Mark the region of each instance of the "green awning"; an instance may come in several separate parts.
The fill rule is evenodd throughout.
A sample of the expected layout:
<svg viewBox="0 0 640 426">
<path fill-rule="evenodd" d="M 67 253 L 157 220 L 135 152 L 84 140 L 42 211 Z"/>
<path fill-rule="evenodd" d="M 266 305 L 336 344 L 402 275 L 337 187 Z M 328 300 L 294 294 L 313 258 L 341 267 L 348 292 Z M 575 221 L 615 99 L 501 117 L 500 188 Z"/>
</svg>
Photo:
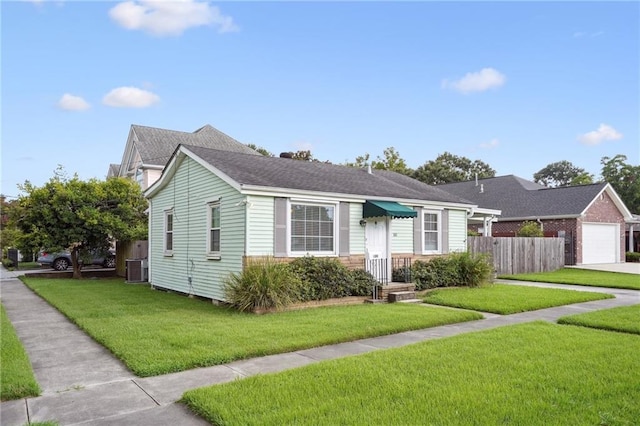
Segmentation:
<svg viewBox="0 0 640 426">
<path fill-rule="evenodd" d="M 387 216 L 394 218 L 412 218 L 417 217 L 417 212 L 410 208 L 402 205 L 396 202 L 384 201 L 373 201 L 367 200 L 363 207 L 363 218 Z"/>
</svg>

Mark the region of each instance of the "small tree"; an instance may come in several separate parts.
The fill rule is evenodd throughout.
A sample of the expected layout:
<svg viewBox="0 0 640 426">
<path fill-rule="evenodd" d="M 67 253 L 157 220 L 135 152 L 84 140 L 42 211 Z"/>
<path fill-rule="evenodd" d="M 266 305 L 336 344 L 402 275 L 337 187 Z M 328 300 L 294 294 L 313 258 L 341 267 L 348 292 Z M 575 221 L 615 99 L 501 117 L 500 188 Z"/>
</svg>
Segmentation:
<svg viewBox="0 0 640 426">
<path fill-rule="evenodd" d="M 542 237 L 544 236 L 542 228 L 540 224 L 534 221 L 525 221 L 516 233 L 516 237 Z"/>
<path fill-rule="evenodd" d="M 430 185 L 434 185 L 457 182 L 469 181 L 477 177 L 481 179 L 495 177 L 496 171 L 487 164 L 479 160 L 473 161 L 466 157 L 462 157 L 446 152 L 437 156 L 436 160 L 428 161 L 424 164 L 416 169 L 413 175 L 414 178 Z"/>
<path fill-rule="evenodd" d="M 74 278 L 81 278 L 80 259 L 88 255 L 89 250 L 107 250 L 115 240 L 132 240 L 146 235 L 147 219 L 145 212 L 147 204 L 137 183 L 127 178 L 112 178 L 105 181 L 94 179 L 83 181 L 76 175 L 72 178 L 68 178 L 60 166 L 52 179 L 39 188 L 27 181 L 19 188 L 27 194 L 18 198 L 18 207 L 15 213 L 17 226 L 22 232 L 23 245 L 27 245 L 35 250 L 40 249 L 51 251 L 69 250 L 71 254 Z"/>
</svg>

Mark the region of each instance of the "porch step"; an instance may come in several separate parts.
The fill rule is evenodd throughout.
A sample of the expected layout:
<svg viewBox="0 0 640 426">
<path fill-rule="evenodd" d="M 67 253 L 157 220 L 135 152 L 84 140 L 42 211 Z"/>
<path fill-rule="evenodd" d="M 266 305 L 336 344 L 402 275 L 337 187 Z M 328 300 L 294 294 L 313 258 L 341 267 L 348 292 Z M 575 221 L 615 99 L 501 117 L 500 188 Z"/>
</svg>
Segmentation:
<svg viewBox="0 0 640 426">
<path fill-rule="evenodd" d="M 415 291 L 396 291 L 388 293 L 388 302 L 391 303 L 405 301 L 409 300 L 416 299 Z"/>
<path fill-rule="evenodd" d="M 420 304 L 418 303 L 423 303 L 425 302 L 421 299 L 413 298 L 415 299 L 408 299 L 399 301 L 398 303 L 413 303 Z"/>
</svg>

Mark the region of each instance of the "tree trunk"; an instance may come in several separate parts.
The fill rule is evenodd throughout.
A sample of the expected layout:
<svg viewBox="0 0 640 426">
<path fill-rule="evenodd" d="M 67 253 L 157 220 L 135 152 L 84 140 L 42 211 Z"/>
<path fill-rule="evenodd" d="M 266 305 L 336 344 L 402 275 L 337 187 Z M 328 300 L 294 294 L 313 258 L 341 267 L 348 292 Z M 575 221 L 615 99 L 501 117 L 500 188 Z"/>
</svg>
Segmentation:
<svg viewBox="0 0 640 426">
<path fill-rule="evenodd" d="M 81 268 L 81 267 L 78 256 L 78 250 L 79 249 L 75 248 L 71 251 L 71 258 L 72 262 L 73 272 L 72 278 L 75 279 L 82 279 Z"/>
</svg>

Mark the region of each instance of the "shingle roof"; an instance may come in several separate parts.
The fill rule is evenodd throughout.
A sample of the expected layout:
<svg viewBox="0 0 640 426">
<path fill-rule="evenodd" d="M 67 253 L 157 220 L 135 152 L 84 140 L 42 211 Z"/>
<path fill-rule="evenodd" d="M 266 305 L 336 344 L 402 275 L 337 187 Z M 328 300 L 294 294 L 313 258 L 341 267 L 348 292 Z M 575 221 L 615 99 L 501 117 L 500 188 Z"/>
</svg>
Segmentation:
<svg viewBox="0 0 640 426">
<path fill-rule="evenodd" d="M 470 200 L 482 208 L 498 209 L 503 212 L 499 219 L 503 221 L 512 218 L 543 217 L 556 216 L 575 216 L 581 214 L 602 190 L 608 184 L 604 183 L 553 188 L 548 188 L 513 175 L 503 176 L 478 180 L 477 187 L 475 181 L 462 182 L 438 185 L 437 187 L 451 193 Z"/>
<path fill-rule="evenodd" d="M 403 199 L 410 199 L 461 204 L 474 204 L 460 197 L 395 172 L 375 170 L 370 174 L 365 170 L 357 168 L 320 162 L 308 162 L 284 158 L 249 155 L 241 153 L 211 149 L 194 146 L 184 146 L 190 151 L 240 184 L 246 185 L 327 193 Z"/>
<path fill-rule="evenodd" d="M 242 152 L 247 154 L 260 155 L 259 153 L 209 125 L 204 126 L 192 133 L 136 125 L 132 125 L 131 127 L 136 136 L 136 147 L 144 164 L 151 165 L 165 166 L 171 156 L 179 144 L 188 144 L 194 146 L 206 147 L 229 151 Z"/>
<path fill-rule="evenodd" d="M 117 176 L 119 175 L 120 168 L 120 164 L 116 164 L 112 163 L 109 165 L 108 176 L 108 177 Z"/>
</svg>

